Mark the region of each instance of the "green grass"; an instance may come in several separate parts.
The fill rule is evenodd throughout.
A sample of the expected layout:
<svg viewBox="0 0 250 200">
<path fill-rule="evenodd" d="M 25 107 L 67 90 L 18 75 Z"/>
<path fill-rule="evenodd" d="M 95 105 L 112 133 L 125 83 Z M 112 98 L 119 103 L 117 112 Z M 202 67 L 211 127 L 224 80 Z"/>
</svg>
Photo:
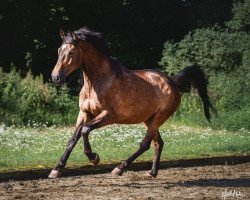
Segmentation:
<svg viewBox="0 0 250 200">
<path fill-rule="evenodd" d="M 74 129 L 73 127 L 25 127 L 21 128 L 15 127 L 6 127 L 2 125 L 0 128 L 0 171 L 6 171 L 28 169 L 54 167 L 64 151 L 68 140 L 72 134 Z M 250 131 L 243 129 L 234 132 L 230 132 L 225 130 L 214 130 L 207 128 L 193 127 L 175 124 L 166 124 L 160 130 L 163 139 L 165 143 L 164 149 L 162 155 L 162 160 L 167 160 L 185 158 L 190 158 L 233 155 L 250 155 Z M 101 158 L 101 163 L 110 163 L 123 161 L 134 152 L 138 147 L 145 134 L 145 128 L 141 125 L 132 125 L 126 126 L 115 125 L 93 131 L 90 135 L 90 140 L 93 151 L 98 153 Z M 68 161 L 67 167 L 79 166 L 90 164 L 83 152 L 82 143 L 81 138 L 76 147 L 73 151 Z M 153 154 L 153 147 L 151 149 L 138 158 L 137 161 L 148 161 L 152 160 Z"/>
</svg>

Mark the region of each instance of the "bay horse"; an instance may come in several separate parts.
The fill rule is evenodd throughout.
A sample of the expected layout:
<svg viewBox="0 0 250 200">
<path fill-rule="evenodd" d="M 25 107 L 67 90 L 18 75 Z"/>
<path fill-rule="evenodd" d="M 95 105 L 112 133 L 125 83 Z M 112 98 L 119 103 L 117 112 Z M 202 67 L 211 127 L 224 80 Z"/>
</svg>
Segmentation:
<svg viewBox="0 0 250 200">
<path fill-rule="evenodd" d="M 149 149 L 153 140 L 155 154 L 153 160 L 152 169 L 147 175 L 151 177 L 156 177 L 158 173 L 160 158 L 164 143 L 159 133 L 159 127 L 176 111 L 180 104 L 181 100 L 181 94 L 184 92 L 190 92 L 191 87 L 197 88 L 199 95 L 202 99 L 206 118 L 210 121 L 210 109 L 216 113 L 216 110 L 209 99 L 207 92 L 207 80 L 205 75 L 199 66 L 194 65 L 185 68 L 172 78 L 160 71 L 151 69 L 139 70 L 129 70 L 121 63 L 116 59 L 109 55 L 109 51 L 102 34 L 94 31 L 86 27 L 65 34 L 61 29 L 60 34 L 62 40 L 62 44 L 58 50 L 58 60 L 52 72 L 52 81 L 58 85 L 65 83 L 65 77 L 82 66 L 83 72 L 84 84 L 80 92 L 79 99 L 79 112 L 73 136 L 68 142 L 67 148 L 56 166 L 49 175 L 49 178 L 56 178 L 61 176 L 61 169 L 65 167 L 68 158 L 79 139 L 83 137 L 83 144 L 84 152 L 90 161 L 95 165 L 99 164 L 100 159 L 98 154 L 93 152 L 88 138 L 89 134 L 92 130 L 116 123 L 117 124 L 131 124 L 144 123 L 147 129 L 146 134 L 137 151 L 113 170 L 111 174 L 118 175 L 122 175 L 125 169 L 129 167 L 132 162 L 144 152 Z"/>
</svg>

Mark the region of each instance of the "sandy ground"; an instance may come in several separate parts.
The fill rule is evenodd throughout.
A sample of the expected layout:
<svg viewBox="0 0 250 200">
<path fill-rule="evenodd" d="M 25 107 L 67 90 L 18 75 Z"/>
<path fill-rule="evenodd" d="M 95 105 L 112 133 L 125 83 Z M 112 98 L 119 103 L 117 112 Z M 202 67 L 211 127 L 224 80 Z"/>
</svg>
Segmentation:
<svg viewBox="0 0 250 200">
<path fill-rule="evenodd" d="M 146 171 L 135 172 L 133 171 L 127 171 L 122 177 L 117 177 L 108 173 L 102 174 L 78 176 L 56 179 L 52 180 L 46 179 L 23 181 L 10 181 L 0 183 L 0 199 L 86 199 L 91 200 L 122 199 L 127 200 L 131 199 L 142 200 L 165 199 L 250 199 L 250 163 L 234 165 L 218 165 L 202 167 L 174 168 L 165 169 L 159 171 L 159 176 L 155 179 L 150 179 L 145 176 Z"/>
</svg>

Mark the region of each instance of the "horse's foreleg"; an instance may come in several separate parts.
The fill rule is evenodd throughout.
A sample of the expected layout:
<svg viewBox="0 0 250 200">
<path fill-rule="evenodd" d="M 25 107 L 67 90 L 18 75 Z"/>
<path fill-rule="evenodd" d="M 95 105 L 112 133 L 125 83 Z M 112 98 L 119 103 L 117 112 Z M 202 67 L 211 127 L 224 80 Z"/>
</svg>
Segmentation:
<svg viewBox="0 0 250 200">
<path fill-rule="evenodd" d="M 80 111 L 77 119 L 76 128 L 74 133 L 70 140 L 69 139 L 67 147 L 63 155 L 59 161 L 59 162 L 55 168 L 53 169 L 49 175 L 49 178 L 57 178 L 61 176 L 61 174 L 60 170 L 64 167 L 65 167 L 67 160 L 70 154 L 75 146 L 77 142 L 80 138 L 81 137 L 82 125 L 84 123 L 88 120 L 88 116 L 87 113 Z"/>
<path fill-rule="evenodd" d="M 125 161 L 123 162 L 110 173 L 121 176 L 126 168 L 138 157 L 143 153 L 149 149 L 150 147 L 151 142 L 153 138 L 153 136 L 152 132 L 148 131 L 147 132 L 147 133 L 143 140 L 140 144 L 140 146 L 138 150 L 131 156 Z"/>
<path fill-rule="evenodd" d="M 103 111 L 102 113 L 92 120 L 84 125 L 82 129 L 83 143 L 84 148 L 84 152 L 90 161 L 95 165 L 96 165 L 100 162 L 100 158 L 98 154 L 94 152 L 92 152 L 92 150 L 91 146 L 89 142 L 89 138 L 88 138 L 90 131 L 95 130 L 93 129 L 99 128 L 106 125 L 110 123 L 107 116 L 109 116 L 108 115 L 107 111 Z"/>
<path fill-rule="evenodd" d="M 48 177 L 51 178 L 57 178 L 61 176 L 61 174 L 60 170 L 65 167 L 67 161 L 70 154 L 75 146 L 77 142 L 81 136 L 81 127 L 78 127 L 75 131 L 73 135 L 69 141 L 66 149 L 63 155 L 59 161 L 59 162 L 56 167 L 52 170 Z"/>
<path fill-rule="evenodd" d="M 100 158 L 98 154 L 93 152 L 92 151 L 91 144 L 90 146 L 88 135 L 89 137 L 90 130 L 91 129 L 89 129 L 85 127 L 84 126 L 85 130 L 83 131 L 82 132 L 83 140 L 84 152 L 85 154 L 88 158 L 94 165 L 98 165 L 99 161 L 100 163 Z"/>
<path fill-rule="evenodd" d="M 159 133 L 159 131 L 157 131 L 158 133 L 154 136 L 153 140 L 154 146 L 155 155 L 153 161 L 152 167 L 151 171 L 148 174 L 149 177 L 153 177 L 155 178 L 157 176 L 158 172 L 159 165 L 161 153 L 164 145 L 164 143 Z"/>
</svg>

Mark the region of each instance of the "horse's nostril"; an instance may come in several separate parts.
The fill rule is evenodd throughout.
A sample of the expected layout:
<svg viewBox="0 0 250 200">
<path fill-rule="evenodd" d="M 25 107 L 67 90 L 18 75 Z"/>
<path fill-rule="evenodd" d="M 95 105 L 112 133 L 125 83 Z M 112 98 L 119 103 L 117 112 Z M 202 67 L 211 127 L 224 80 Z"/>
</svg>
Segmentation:
<svg viewBox="0 0 250 200">
<path fill-rule="evenodd" d="M 60 82 L 60 76 L 59 75 L 55 76 L 52 75 L 52 79 L 54 83 L 56 83 Z"/>
<path fill-rule="evenodd" d="M 60 76 L 56 76 L 56 82 L 59 82 L 60 80 Z"/>
</svg>

